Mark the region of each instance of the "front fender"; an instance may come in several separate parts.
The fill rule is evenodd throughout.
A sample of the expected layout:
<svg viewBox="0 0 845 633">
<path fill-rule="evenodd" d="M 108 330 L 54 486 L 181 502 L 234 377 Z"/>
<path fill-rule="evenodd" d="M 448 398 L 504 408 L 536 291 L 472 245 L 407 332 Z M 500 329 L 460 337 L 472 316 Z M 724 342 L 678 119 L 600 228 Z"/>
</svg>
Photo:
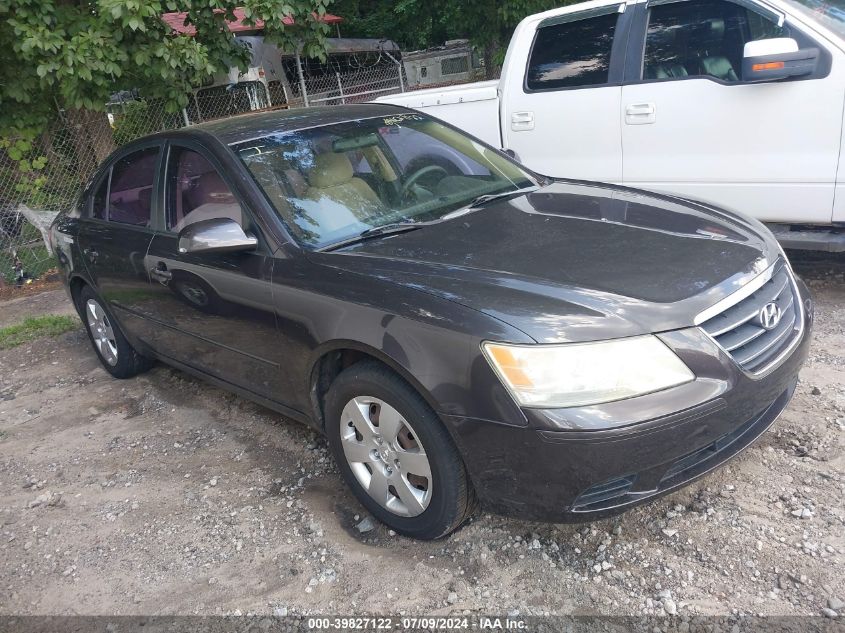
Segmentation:
<svg viewBox="0 0 845 633">
<path fill-rule="evenodd" d="M 481 353 L 481 341 L 489 339 L 531 343 L 527 335 L 485 314 L 420 290 L 397 285 L 387 280 L 330 267 L 298 263 L 289 265 L 276 260 L 273 278 L 273 303 L 284 344 L 290 346 L 290 364 L 283 369 L 294 377 L 295 408 L 314 413 L 313 390 L 315 369 L 328 353 L 345 350 L 367 354 L 388 366 L 415 388 L 436 412 L 445 415 L 463 415 L 518 424 L 525 424 L 523 413 L 515 405 Z"/>
</svg>

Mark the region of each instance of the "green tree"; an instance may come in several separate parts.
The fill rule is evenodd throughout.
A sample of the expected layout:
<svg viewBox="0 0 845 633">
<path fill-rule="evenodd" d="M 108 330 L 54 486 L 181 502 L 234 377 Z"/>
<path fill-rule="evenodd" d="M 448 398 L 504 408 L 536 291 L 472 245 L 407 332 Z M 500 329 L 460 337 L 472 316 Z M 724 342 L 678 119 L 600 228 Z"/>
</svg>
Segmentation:
<svg viewBox="0 0 845 633">
<path fill-rule="evenodd" d="M 234 66 L 245 68 L 250 52 L 236 43 L 224 21 L 234 19 L 233 8 L 243 6 L 248 24 L 263 20 L 265 38 L 288 50 L 300 45 L 306 56 L 323 57 L 325 38 L 330 29 L 320 20 L 332 0 L 27 0 L 0 0 L 0 147 L 26 170 L 41 164 L 35 148 L 57 111 L 62 110 L 76 132 L 73 142 L 79 152 L 87 148 L 99 162 L 114 146 L 106 118 L 102 113 L 111 94 L 123 90 L 137 90 L 144 98 L 161 99 L 172 113 L 186 105 L 190 88 L 204 78 Z M 162 13 L 186 12 L 185 24 L 194 26 L 195 35 L 177 34 L 161 19 Z M 293 18 L 293 24 L 285 25 L 285 18 Z"/>
<path fill-rule="evenodd" d="M 461 3 L 444 3 L 445 18 L 450 24 L 460 25 L 471 41 L 482 50 L 488 77 L 497 76 L 514 29 L 522 19 L 532 14 L 577 2 L 582 0 L 461 0 Z M 405 0 L 416 3 L 426 0 Z"/>
<path fill-rule="evenodd" d="M 514 28 L 525 17 L 534 13 L 577 2 L 582 0 L 402 0 L 392 3 L 381 0 L 336 0 L 334 10 L 346 20 L 343 29 L 348 36 L 387 37 L 396 41 L 406 50 L 442 45 L 446 39 L 468 38 L 483 52 L 488 75 L 493 76 L 497 74 Z"/>
<path fill-rule="evenodd" d="M 341 29 L 346 37 L 360 37 L 385 38 L 395 41 L 406 51 L 424 48 L 441 44 L 452 36 L 447 24 L 439 12 L 441 4 L 436 0 L 429 2 L 392 2 L 385 0 L 335 0 L 332 11 L 345 18 Z M 456 3 L 461 0 L 451 0 Z"/>
</svg>

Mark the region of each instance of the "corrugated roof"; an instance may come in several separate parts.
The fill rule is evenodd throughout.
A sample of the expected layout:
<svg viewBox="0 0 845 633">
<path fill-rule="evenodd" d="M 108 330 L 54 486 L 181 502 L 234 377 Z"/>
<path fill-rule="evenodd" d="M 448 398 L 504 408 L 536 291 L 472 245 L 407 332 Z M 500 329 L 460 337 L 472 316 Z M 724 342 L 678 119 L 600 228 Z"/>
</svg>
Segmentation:
<svg viewBox="0 0 845 633">
<path fill-rule="evenodd" d="M 196 30 L 194 26 L 185 24 L 185 20 L 187 16 L 187 12 L 171 12 L 162 15 L 162 19 L 177 33 L 189 35 L 195 35 Z M 235 21 L 227 21 L 228 26 L 230 31 L 234 33 L 248 31 L 263 30 L 264 26 L 264 21 L 260 20 L 256 20 L 255 25 L 248 25 L 244 23 L 245 17 L 243 8 L 238 7 L 234 9 Z M 330 14 L 326 14 L 319 19 L 328 24 L 336 24 L 342 22 L 343 18 Z M 283 24 L 288 25 L 292 25 L 295 21 L 289 17 L 283 18 Z"/>
</svg>

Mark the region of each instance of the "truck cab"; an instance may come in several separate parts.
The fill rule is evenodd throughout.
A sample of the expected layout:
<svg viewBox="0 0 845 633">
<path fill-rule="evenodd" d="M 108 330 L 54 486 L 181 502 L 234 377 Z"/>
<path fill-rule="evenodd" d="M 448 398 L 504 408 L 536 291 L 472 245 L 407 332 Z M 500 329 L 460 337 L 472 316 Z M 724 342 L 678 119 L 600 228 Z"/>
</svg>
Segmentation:
<svg viewBox="0 0 845 633">
<path fill-rule="evenodd" d="M 489 86 L 484 98 L 464 101 L 460 90 L 384 98 L 394 103 L 427 109 L 428 113 L 455 122 L 475 119 L 467 108 L 496 110 L 498 138 L 488 125 L 476 124 L 487 142 L 515 152 L 527 166 L 548 176 L 612 182 L 691 198 L 747 214 L 769 224 L 786 246 L 845 251 L 845 187 L 845 162 L 843 154 L 843 107 L 845 103 L 845 14 L 814 0 L 637 0 L 625 2 L 597 0 L 529 16 L 515 30 L 494 95 Z"/>
</svg>

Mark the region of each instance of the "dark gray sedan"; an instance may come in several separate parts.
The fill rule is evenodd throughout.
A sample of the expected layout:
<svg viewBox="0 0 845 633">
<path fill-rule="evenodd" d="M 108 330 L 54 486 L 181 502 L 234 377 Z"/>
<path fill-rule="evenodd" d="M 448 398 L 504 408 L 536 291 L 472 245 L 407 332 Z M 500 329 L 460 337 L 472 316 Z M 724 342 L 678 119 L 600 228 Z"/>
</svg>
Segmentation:
<svg viewBox="0 0 845 633">
<path fill-rule="evenodd" d="M 769 427 L 791 398 L 808 347 L 812 301 L 771 234 L 756 221 L 696 203 L 619 187 L 574 181 L 551 181 L 524 168 L 499 151 L 433 118 L 392 106 L 365 105 L 250 115 L 144 138 L 115 152 L 86 187 L 75 209 L 57 218 L 51 232 L 68 288 L 104 368 L 118 379 L 146 370 L 157 359 L 193 373 L 324 432 L 343 477 L 366 509 L 400 533 L 420 538 L 441 537 L 464 523 L 479 501 L 489 509 L 535 520 L 568 521 L 605 516 L 683 486 L 739 453 Z"/>
</svg>

